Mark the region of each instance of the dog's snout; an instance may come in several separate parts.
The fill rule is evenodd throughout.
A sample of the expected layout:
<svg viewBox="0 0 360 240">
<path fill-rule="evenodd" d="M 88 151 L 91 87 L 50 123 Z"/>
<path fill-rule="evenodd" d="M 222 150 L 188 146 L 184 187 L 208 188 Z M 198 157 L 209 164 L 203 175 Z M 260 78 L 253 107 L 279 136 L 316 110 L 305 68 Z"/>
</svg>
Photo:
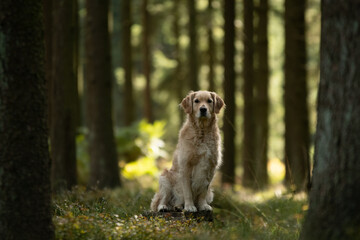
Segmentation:
<svg viewBox="0 0 360 240">
<path fill-rule="evenodd" d="M 207 109 L 205 106 L 201 106 L 203 107 L 200 107 L 200 112 L 202 113 L 206 113 Z"/>
<path fill-rule="evenodd" d="M 206 116 L 207 114 L 207 108 L 205 106 L 201 106 L 199 110 L 200 110 L 200 115 L 202 116 Z"/>
</svg>

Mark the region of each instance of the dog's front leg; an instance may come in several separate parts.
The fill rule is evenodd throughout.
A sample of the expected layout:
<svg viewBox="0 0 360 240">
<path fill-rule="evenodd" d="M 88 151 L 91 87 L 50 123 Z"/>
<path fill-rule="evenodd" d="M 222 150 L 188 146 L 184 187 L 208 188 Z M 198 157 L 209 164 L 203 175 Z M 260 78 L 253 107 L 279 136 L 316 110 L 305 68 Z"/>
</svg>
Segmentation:
<svg viewBox="0 0 360 240">
<path fill-rule="evenodd" d="M 186 167 L 180 171 L 182 182 L 182 184 L 185 206 L 184 205 L 184 210 L 190 212 L 197 212 L 197 209 L 194 204 L 191 187 L 191 173 L 192 169 L 190 167 Z"/>
</svg>

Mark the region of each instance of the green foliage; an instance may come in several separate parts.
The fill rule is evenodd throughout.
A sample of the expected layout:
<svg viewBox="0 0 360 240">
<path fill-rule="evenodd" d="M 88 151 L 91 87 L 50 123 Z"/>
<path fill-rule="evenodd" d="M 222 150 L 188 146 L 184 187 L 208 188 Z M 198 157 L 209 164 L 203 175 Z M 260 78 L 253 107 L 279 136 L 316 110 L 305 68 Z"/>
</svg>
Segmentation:
<svg viewBox="0 0 360 240">
<path fill-rule="evenodd" d="M 166 123 L 163 121 L 156 121 L 152 124 L 151 124 L 142 119 L 142 121 L 135 123 L 131 127 L 116 128 L 115 133 L 115 138 L 118 155 L 119 163 L 121 167 L 122 176 L 128 179 L 134 179 L 136 178 L 141 181 L 146 175 L 155 176 L 160 172 L 156 164 L 157 160 L 167 158 L 167 153 L 164 149 L 164 141 L 161 139 L 164 134 L 164 128 Z M 81 129 L 79 134 L 76 139 L 77 147 L 77 158 L 79 182 L 81 184 L 86 184 L 89 176 L 90 168 L 88 149 L 88 145 L 86 137 L 86 129 Z"/>
<path fill-rule="evenodd" d="M 159 171 L 156 165 L 156 160 L 160 158 L 165 158 L 167 155 L 163 149 L 165 144 L 161 138 L 164 133 L 165 122 L 161 121 L 157 121 L 152 124 L 148 124 L 145 120 L 133 125 L 131 128 L 119 129 L 116 135 L 119 156 L 123 156 L 122 160 L 128 163 L 122 168 L 122 173 L 125 178 L 131 179 L 143 177 L 145 175 L 155 176 Z M 136 161 L 131 162 L 125 158 L 128 156 L 133 156 L 137 154 Z M 134 158 L 129 160 L 135 160 Z"/>
<path fill-rule="evenodd" d="M 83 188 L 78 188 L 54 197 L 53 204 L 53 219 L 56 231 L 56 239 L 298 239 L 301 224 L 307 204 L 304 199 L 299 200 L 291 196 L 274 197 L 257 202 L 251 201 L 243 201 L 239 203 L 239 194 L 225 194 L 217 191 L 214 204 L 214 222 L 197 222 L 193 220 L 182 221 L 178 220 L 167 221 L 158 217 L 149 219 L 142 216 L 143 211 L 148 210 L 154 192 L 150 190 L 121 189 L 100 191 L 87 191 Z"/>
</svg>

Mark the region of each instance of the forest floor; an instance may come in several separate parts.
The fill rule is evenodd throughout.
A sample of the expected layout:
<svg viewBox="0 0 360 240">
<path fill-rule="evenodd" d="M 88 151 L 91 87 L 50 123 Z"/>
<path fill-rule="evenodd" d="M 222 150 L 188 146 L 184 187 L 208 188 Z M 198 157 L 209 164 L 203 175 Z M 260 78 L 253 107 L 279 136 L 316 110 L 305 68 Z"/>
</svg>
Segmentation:
<svg viewBox="0 0 360 240">
<path fill-rule="evenodd" d="M 150 201 L 154 194 L 153 190 L 139 189 L 120 189 L 99 191 L 89 191 L 82 187 L 78 187 L 72 190 L 53 197 L 53 220 L 55 227 L 56 239 L 165 239 L 204 239 L 208 240 L 231 239 L 298 239 L 304 215 L 307 209 L 307 197 L 303 194 L 297 195 L 280 193 L 274 194 L 274 188 L 264 192 L 251 192 L 247 190 L 231 193 L 216 191 L 213 206 L 213 222 L 199 221 L 194 219 L 182 220 L 169 220 L 159 217 L 143 217 L 144 213 L 149 210 Z"/>
</svg>

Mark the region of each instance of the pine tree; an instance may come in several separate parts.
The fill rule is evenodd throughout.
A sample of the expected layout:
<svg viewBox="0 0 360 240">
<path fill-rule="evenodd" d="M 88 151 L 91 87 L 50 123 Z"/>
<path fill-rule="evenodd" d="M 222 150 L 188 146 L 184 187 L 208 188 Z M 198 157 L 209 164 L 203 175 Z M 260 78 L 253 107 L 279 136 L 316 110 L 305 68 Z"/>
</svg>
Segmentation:
<svg viewBox="0 0 360 240">
<path fill-rule="evenodd" d="M 233 185 L 235 181 L 235 132 L 234 128 L 236 107 L 235 102 L 235 71 L 234 69 L 235 65 L 234 61 L 235 45 L 235 28 L 234 24 L 235 16 L 235 2 L 231 0 L 225 0 L 224 5 L 225 30 L 224 49 L 224 82 L 223 86 L 225 95 L 224 98 L 225 103 L 227 106 L 224 117 L 224 124 L 223 128 L 224 134 L 224 154 L 223 158 L 224 160 L 222 168 L 222 183 L 226 185 L 228 184 Z"/>
<path fill-rule="evenodd" d="M 75 61 L 74 54 L 75 50 L 74 43 L 76 38 L 72 29 L 74 6 L 72 0 L 66 0 L 62 1 L 53 1 L 52 53 L 51 95 L 51 117 L 50 134 L 51 146 L 52 168 L 51 178 L 54 191 L 64 189 L 69 189 L 76 184 L 77 180 L 75 134 L 77 121 L 76 116 L 79 111 L 76 111 L 78 98 L 77 91 L 77 76 L 75 76 Z"/>
<path fill-rule="evenodd" d="M 305 20 L 305 0 L 293 1 L 289 0 L 285 0 L 285 84 L 284 88 L 285 94 L 285 156 L 286 174 L 285 181 L 287 185 L 292 187 L 296 191 L 305 189 L 309 180 L 309 125 L 307 99 L 306 64 Z"/>
<path fill-rule="evenodd" d="M 244 118 L 243 129 L 244 133 L 243 142 L 243 162 L 244 170 L 243 181 L 243 185 L 247 187 L 252 187 L 252 188 L 256 186 L 255 166 L 255 157 L 254 148 L 255 140 L 254 136 L 255 132 L 254 117 L 254 109 L 253 111 L 254 99 L 253 93 L 254 87 L 254 54 L 253 37 L 254 33 L 253 20 L 253 10 L 254 12 L 253 0 L 243 1 L 244 7 L 244 48 L 243 71 L 244 82 L 243 86 L 244 106 Z"/>
<path fill-rule="evenodd" d="M 1 239 L 54 239 L 54 232 L 52 223 L 51 210 L 50 159 L 48 149 L 47 106 L 47 99 L 44 62 L 45 58 L 43 32 L 42 0 L 27 2 L 16 0 L 1 0 L 0 5 L 0 110 L 0 232 Z"/>
<path fill-rule="evenodd" d="M 112 103 L 111 92 L 112 82 L 111 69 L 110 42 L 108 28 L 108 13 L 109 1 L 86 0 L 86 7 L 87 12 L 86 19 L 86 39 L 85 43 L 86 55 L 86 112 L 87 125 L 89 130 L 89 149 L 91 165 L 90 168 L 90 180 L 89 185 L 93 187 L 105 188 L 106 187 L 115 187 L 120 185 L 119 170 L 117 160 L 117 155 L 113 130 L 112 113 Z"/>
<path fill-rule="evenodd" d="M 359 239 L 360 213 L 360 163 L 359 159 L 360 151 L 360 107 L 359 103 L 360 95 L 360 43 L 359 39 L 360 33 L 360 16 L 358 11 L 360 4 L 357 0 L 340 1 L 328 0 L 323 0 L 321 8 L 322 25 L 321 30 L 320 73 L 320 80 L 318 98 L 318 114 L 315 144 L 314 167 L 309 209 L 303 228 L 300 239 L 312 240 Z"/>
</svg>

